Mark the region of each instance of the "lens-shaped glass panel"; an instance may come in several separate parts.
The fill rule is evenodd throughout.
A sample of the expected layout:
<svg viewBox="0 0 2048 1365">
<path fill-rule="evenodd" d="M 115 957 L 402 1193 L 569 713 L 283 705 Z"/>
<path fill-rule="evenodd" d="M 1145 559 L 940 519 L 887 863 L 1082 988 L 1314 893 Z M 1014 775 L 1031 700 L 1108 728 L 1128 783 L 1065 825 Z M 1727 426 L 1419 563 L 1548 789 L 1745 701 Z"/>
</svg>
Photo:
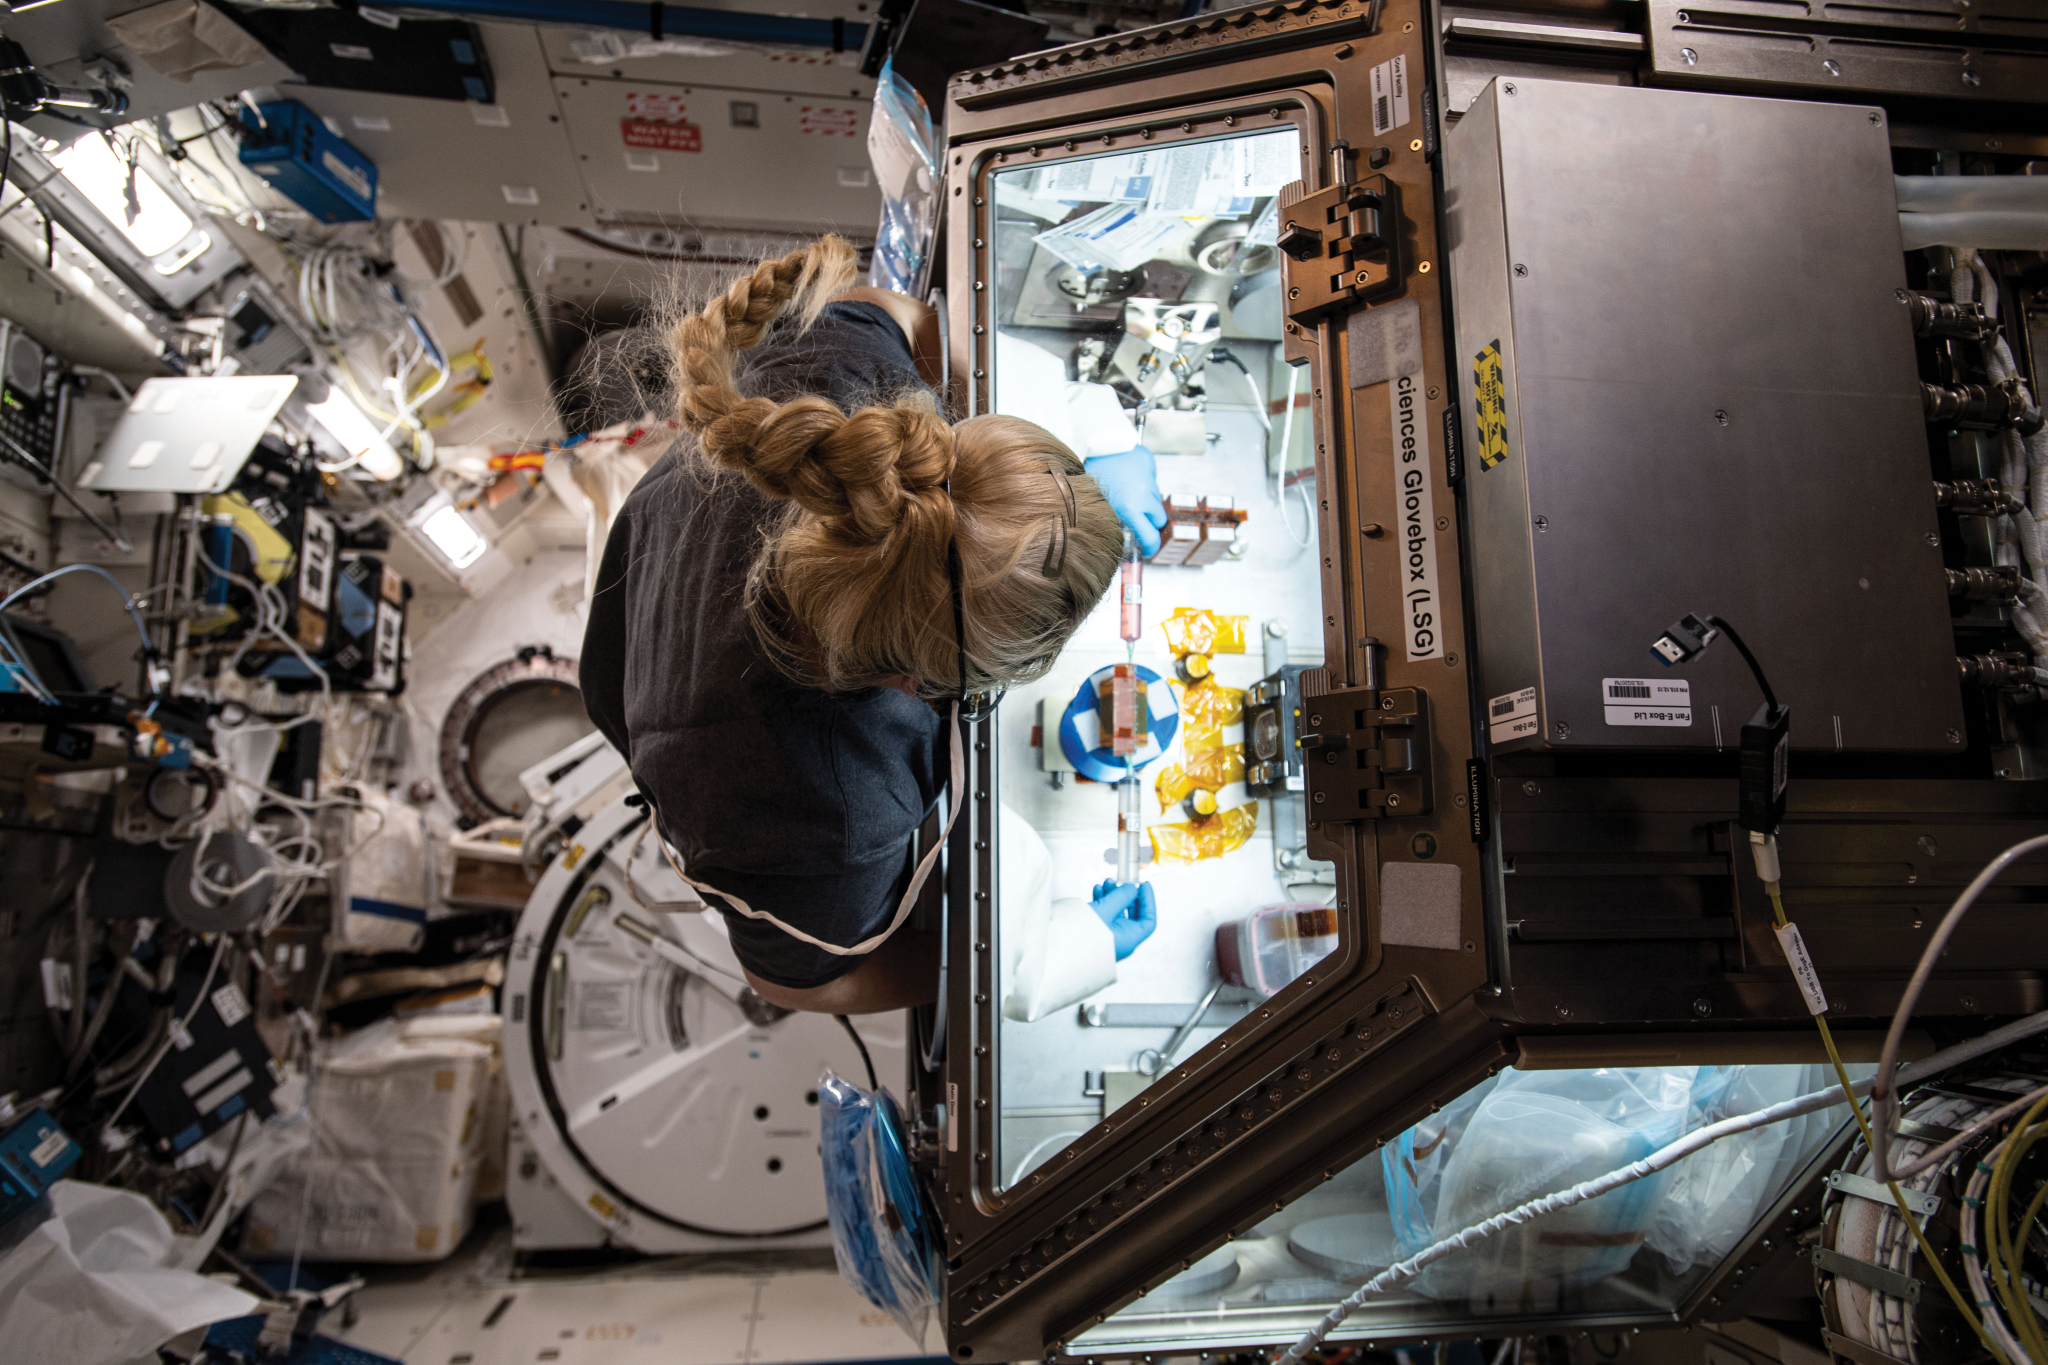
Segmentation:
<svg viewBox="0 0 2048 1365">
<path fill-rule="evenodd" d="M 1003 706 L 998 864 L 999 1186 L 1023 1179 L 1337 944 L 1333 869 L 1308 859 L 1291 713 L 1301 669 L 1321 664 L 1321 591 L 1308 374 L 1285 365 L 1276 215 L 1279 190 L 1307 174 L 1302 138 L 1291 123 L 1254 133 L 1090 157 L 1043 159 L 993 176 L 993 224 L 982 273 L 992 281 L 993 408 L 1047 428 L 1083 458 L 1112 505 L 1147 524 L 1146 545 L 1129 551 L 1120 578 L 1041 681 L 1012 690 Z M 1268 734 L 1259 753 L 1247 752 L 1247 733 Z"/>
</svg>

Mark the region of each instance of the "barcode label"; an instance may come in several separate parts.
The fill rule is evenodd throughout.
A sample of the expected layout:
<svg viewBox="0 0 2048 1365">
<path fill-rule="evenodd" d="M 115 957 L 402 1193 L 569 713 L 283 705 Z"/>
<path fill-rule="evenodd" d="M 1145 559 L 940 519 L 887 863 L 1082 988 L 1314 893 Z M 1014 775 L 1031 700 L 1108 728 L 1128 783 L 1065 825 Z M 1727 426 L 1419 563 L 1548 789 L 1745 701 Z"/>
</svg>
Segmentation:
<svg viewBox="0 0 2048 1365">
<path fill-rule="evenodd" d="M 1690 727 L 1693 722 L 1689 681 L 1639 678 L 1606 678 L 1601 680 L 1605 723 L 1614 726 L 1659 727 Z"/>
<path fill-rule="evenodd" d="M 1410 121 L 1411 115 L 1409 92 L 1404 54 L 1373 67 L 1370 74 L 1371 93 L 1373 100 L 1373 123 L 1375 135 L 1383 135 L 1401 127 Z"/>
<path fill-rule="evenodd" d="M 1535 735 L 1538 730 L 1536 688 L 1528 687 L 1513 693 L 1492 698 L 1488 704 L 1489 740 L 1496 745 Z"/>
</svg>

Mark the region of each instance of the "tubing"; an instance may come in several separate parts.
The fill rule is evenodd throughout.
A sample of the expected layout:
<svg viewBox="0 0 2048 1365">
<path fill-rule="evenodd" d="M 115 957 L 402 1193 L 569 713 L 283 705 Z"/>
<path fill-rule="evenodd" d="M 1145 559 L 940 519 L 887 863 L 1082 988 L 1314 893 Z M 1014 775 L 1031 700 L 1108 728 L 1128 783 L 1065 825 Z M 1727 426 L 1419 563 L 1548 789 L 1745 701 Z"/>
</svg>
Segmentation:
<svg viewBox="0 0 2048 1365">
<path fill-rule="evenodd" d="M 1974 211 L 2013 211 L 2048 214 L 2048 176 L 2002 175 L 1976 175 L 1968 176 L 1895 176 L 1899 211 L 1903 213 L 1954 213 Z"/>
<path fill-rule="evenodd" d="M 1965 212 L 1906 212 L 1899 215 L 1903 250 L 1911 251 L 1939 245 L 1968 245 L 1983 249 L 2020 250 L 2048 250 L 2048 208 L 2036 211 L 1976 210 Z"/>
</svg>

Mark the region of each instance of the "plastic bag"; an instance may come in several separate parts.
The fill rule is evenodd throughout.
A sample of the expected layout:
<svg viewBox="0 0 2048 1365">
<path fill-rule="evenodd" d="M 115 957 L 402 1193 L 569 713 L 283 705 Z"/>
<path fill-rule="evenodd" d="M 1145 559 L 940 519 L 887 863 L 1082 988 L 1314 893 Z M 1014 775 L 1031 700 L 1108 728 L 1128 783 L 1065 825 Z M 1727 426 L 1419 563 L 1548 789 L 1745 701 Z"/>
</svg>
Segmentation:
<svg viewBox="0 0 2048 1365">
<path fill-rule="evenodd" d="M 942 164 L 940 141 L 923 98 L 885 62 L 879 74 L 868 138 L 868 153 L 880 187 L 883 205 L 868 280 L 870 285 L 915 295 L 920 272 L 931 246 Z"/>
<path fill-rule="evenodd" d="M 1167 764 L 1155 778 L 1155 790 L 1163 813 L 1199 787 L 1216 791 L 1233 782 L 1243 781 L 1245 764 L 1242 744 L 1203 749 L 1186 754 L 1182 764 Z"/>
<path fill-rule="evenodd" d="M 1433 1226 L 1434 1241 L 1525 1201 L 1610 1172 L 1661 1148 L 1686 1130 L 1696 1066 L 1530 1072 L 1506 1071 L 1480 1102 L 1444 1165 Z M 1502 1231 L 1467 1252 L 1438 1262 L 1414 1282 L 1418 1292 L 1437 1299 L 1466 1300 L 1497 1309 L 1542 1302 L 1624 1270 L 1642 1246 L 1676 1171 L 1669 1169 L 1595 1199 Z"/>
<path fill-rule="evenodd" d="M 1827 1110 L 1723 1139 L 1674 1167 L 1669 1188 L 1649 1224 L 1646 1242 L 1678 1273 L 1727 1257 L 1752 1225 L 1763 1204 L 1784 1187 L 1794 1173 L 1791 1168 L 1807 1156 L 1818 1129 L 1840 1122 L 1839 1113 Z M 1695 1080 L 1689 1130 L 1834 1085 L 1833 1069 L 1819 1064 L 1701 1068 Z"/>
<path fill-rule="evenodd" d="M 1259 804 L 1254 801 L 1197 821 L 1149 825 L 1147 829 L 1156 863 L 1190 862 L 1221 856 L 1243 845 L 1255 831 Z"/>
<path fill-rule="evenodd" d="M 1169 647 L 1176 657 L 1192 654 L 1244 653 L 1248 616 L 1220 614 L 1209 610 L 1181 607 L 1160 623 Z"/>
<path fill-rule="evenodd" d="M 904 1150 L 899 1112 L 887 1091 L 868 1092 L 828 1071 L 820 1079 L 821 1152 L 833 1245 L 839 1271 L 870 1303 L 890 1313 L 912 1340 L 921 1346 L 939 1295 L 940 1234 Z"/>
<path fill-rule="evenodd" d="M 1400 1260 L 1420 1253 L 1436 1240 L 1435 1221 L 1444 1167 L 1479 1106 L 1495 1085 L 1495 1078 L 1489 1077 L 1398 1137 L 1380 1151 L 1387 1202 Z"/>
</svg>

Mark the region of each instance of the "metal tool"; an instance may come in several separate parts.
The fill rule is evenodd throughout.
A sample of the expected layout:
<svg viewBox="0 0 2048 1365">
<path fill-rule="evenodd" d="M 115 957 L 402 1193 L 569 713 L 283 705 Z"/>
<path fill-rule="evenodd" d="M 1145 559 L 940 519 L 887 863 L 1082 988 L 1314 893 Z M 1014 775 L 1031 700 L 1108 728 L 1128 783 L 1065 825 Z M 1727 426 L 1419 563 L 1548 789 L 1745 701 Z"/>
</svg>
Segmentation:
<svg viewBox="0 0 2048 1365">
<path fill-rule="evenodd" d="M 1175 1054 L 1200 1023 L 1225 983 L 1219 973 L 1188 1018 L 1175 1032 L 1162 1049 L 1146 1049 L 1139 1052 L 1133 1060 L 1134 1069 L 1150 1077 L 1157 1077 L 1170 1065 Z"/>
</svg>

